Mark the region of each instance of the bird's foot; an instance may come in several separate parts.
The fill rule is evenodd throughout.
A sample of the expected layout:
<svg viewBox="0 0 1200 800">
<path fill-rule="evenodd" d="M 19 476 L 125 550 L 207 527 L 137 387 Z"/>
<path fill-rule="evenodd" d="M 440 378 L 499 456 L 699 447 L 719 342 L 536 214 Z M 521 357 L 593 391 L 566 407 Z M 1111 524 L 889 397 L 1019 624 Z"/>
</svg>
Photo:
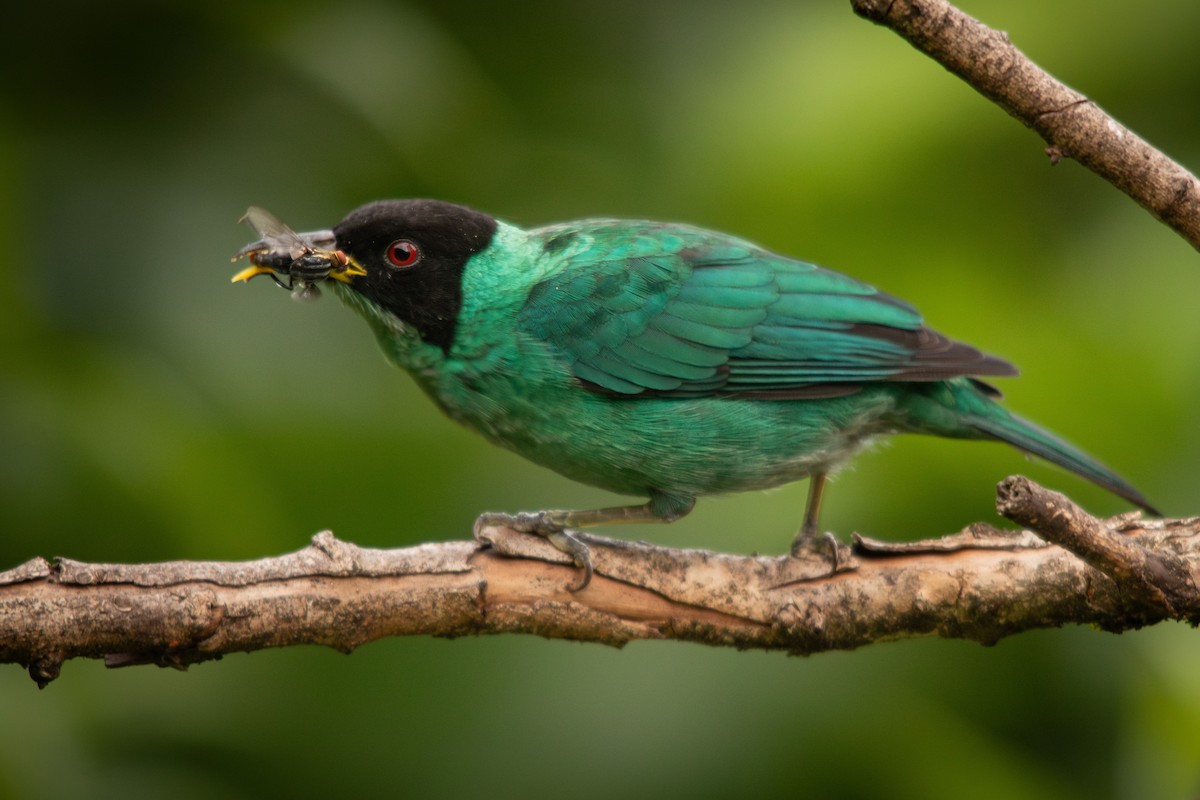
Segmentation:
<svg viewBox="0 0 1200 800">
<path fill-rule="evenodd" d="M 594 573 L 590 549 L 560 522 L 558 513 L 551 511 L 510 513 L 489 512 L 479 515 L 474 526 L 474 535 L 477 541 L 491 544 L 480 532 L 488 526 L 503 527 L 523 533 L 536 535 L 545 539 L 555 548 L 571 557 L 575 566 L 583 571 L 578 583 L 567 588 L 570 592 L 578 592 L 587 587 Z"/>
<path fill-rule="evenodd" d="M 802 530 L 794 540 L 790 552 L 793 557 L 802 557 L 812 555 L 828 559 L 831 565 L 831 575 L 848 568 L 851 557 L 850 548 L 842 542 L 831 532 L 818 533 L 814 531 Z"/>
</svg>

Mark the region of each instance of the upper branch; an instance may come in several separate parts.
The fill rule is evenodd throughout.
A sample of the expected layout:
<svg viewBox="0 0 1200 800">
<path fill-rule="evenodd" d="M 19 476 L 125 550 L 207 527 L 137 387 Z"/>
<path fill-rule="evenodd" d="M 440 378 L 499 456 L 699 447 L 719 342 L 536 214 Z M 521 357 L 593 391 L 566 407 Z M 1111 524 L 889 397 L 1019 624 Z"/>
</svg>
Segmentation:
<svg viewBox="0 0 1200 800">
<path fill-rule="evenodd" d="M 64 660 L 78 656 L 103 658 L 110 667 L 144 663 L 181 667 L 234 652 L 306 643 L 349 650 L 384 636 L 521 632 L 617 645 L 636 639 L 679 639 L 708 644 L 812 653 L 907 637 L 934 635 L 992 642 L 1022 630 L 1073 623 L 1122 630 L 1170 618 L 1200 621 L 1195 575 L 1200 568 L 1200 520 L 1141 521 L 1136 514 L 1105 521 L 1091 517 L 1065 499 L 1020 478 L 1001 484 L 1001 512 L 1021 520 L 1060 548 L 1023 533 L 977 524 L 954 536 L 917 543 L 891 544 L 856 538 L 856 553 L 845 570 L 831 576 L 822 558 L 735 556 L 587 536 L 597 573 L 588 589 L 572 594 L 573 568 L 542 539 L 496 528 L 486 530 L 492 545 L 455 541 L 395 550 L 367 550 L 320 533 L 309 547 L 289 555 L 250 562 L 177 562 L 141 565 L 108 565 L 36 559 L 0 575 L 0 662 L 22 663 L 42 686 L 56 677 Z"/>
<path fill-rule="evenodd" d="M 1117 187 L 1200 250 L 1200 185 L 1192 174 L 1103 112 L 1093 101 L 1047 74 L 1012 44 L 1006 34 L 989 28 L 943 0 L 850 0 L 855 13 L 891 29 L 1043 137 L 1053 164 L 1061 157 L 1072 157 Z"/>
</svg>

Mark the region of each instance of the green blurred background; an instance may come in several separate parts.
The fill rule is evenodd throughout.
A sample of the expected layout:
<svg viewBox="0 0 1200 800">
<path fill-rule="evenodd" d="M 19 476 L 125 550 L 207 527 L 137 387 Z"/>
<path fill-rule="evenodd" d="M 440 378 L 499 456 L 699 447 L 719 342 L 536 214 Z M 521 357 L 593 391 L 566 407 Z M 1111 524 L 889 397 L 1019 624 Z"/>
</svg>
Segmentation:
<svg viewBox="0 0 1200 800">
<path fill-rule="evenodd" d="M 264 205 L 299 230 L 329 226 L 362 201 L 389 196 L 438 196 L 529 225 L 592 215 L 680 220 L 725 230 L 850 273 L 918 304 L 934 327 L 1015 361 L 1024 376 L 1001 382 L 1011 407 L 1072 439 L 1125 474 L 1171 516 L 1200 513 L 1193 489 L 1200 433 L 1192 412 L 1200 385 L 1200 268 L 1195 251 L 1116 191 L 1071 161 L 1051 169 L 1038 138 L 893 35 L 853 16 L 847 3 L 601 2 L 156 3 L 119 1 L 103 4 L 26 4 L 7 24 L 0 89 L 0 238 L 7 243 L 8 277 L 0 285 L 0 568 L 39 554 L 112 561 L 254 558 L 296 549 L 320 528 L 370 547 L 464 537 L 478 511 L 605 505 L 615 498 L 538 469 L 454 426 L 379 356 L 365 324 L 330 299 L 302 306 L 264 281 L 231 287 L 229 258 L 249 237 L 235 222 L 248 204 Z M 73 661 L 44 693 L 16 666 L 0 668 L 0 796 L 526 795 L 721 796 L 736 792 L 835 797 L 1195 797 L 1200 785 L 1200 637 L 1180 625 L 1115 636 L 1086 629 L 1032 632 L 987 648 L 964 642 L 913 641 L 800 659 L 671 643 L 635 643 L 623 651 L 530 637 L 382 641 L 348 657 L 316 647 L 254 653 L 178 672 Z M 1200 3 L 1154 0 L 1137 5 L 976 0 L 963 8 L 1011 35 L 1033 58 L 1185 164 L 1200 164 Z M 1122 501 L 1001 446 L 906 438 L 866 454 L 832 486 L 824 520 L 834 530 L 900 538 L 943 533 L 993 515 L 993 484 L 1018 470 L 1071 494 L 1099 514 L 1126 511 Z M 802 511 L 804 484 L 769 493 L 706 501 L 685 521 L 628 535 L 739 552 L 782 552 Z"/>
</svg>

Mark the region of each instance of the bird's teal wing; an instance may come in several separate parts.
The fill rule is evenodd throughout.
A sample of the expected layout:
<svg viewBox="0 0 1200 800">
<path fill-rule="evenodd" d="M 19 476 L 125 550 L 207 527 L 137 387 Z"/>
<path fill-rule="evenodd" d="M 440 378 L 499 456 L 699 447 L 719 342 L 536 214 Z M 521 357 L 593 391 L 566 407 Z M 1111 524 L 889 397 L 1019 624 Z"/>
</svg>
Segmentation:
<svg viewBox="0 0 1200 800">
<path fill-rule="evenodd" d="M 541 229 L 546 257 L 560 259 L 560 267 L 533 288 L 520 316 L 521 327 L 560 351 L 579 380 L 588 388 L 618 395 L 682 397 L 725 394 L 765 398 L 831 397 L 853 393 L 866 382 L 939 380 L 959 376 L 1015 374 L 1012 365 L 927 329 L 915 308 L 845 275 L 776 255 L 741 240 L 685 226 L 622 222 L 589 222 Z"/>
</svg>

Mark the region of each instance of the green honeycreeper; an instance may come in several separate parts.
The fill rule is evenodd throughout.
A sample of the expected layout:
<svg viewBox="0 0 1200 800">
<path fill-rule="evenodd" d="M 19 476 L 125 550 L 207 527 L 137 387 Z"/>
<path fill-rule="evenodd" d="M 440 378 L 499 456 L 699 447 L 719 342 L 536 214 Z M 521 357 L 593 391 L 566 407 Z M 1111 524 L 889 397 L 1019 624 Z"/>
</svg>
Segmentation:
<svg viewBox="0 0 1200 800">
<path fill-rule="evenodd" d="M 258 208 L 247 215 L 264 238 L 243 249 L 253 264 L 234 280 L 266 274 L 305 297 L 322 281 L 368 321 L 389 361 L 405 369 L 448 416 L 502 446 L 573 479 L 621 494 L 647 497 L 646 504 L 591 510 L 482 515 L 476 525 L 501 524 L 546 537 L 583 567 L 580 590 L 592 577 L 589 549 L 567 529 L 616 522 L 675 521 L 688 513 L 699 496 L 767 488 L 810 477 L 809 503 L 793 549 L 832 545 L 837 568 L 837 541 L 817 539 L 820 503 L 827 474 L 879 435 L 905 432 L 1004 442 L 1049 460 L 1156 514 L 1145 498 L 1120 476 L 1074 447 L 1001 408 L 997 391 L 977 377 L 1015 375 L 1013 365 L 928 329 L 914 307 L 848 276 L 776 254 L 735 237 L 680 224 L 590 218 L 526 231 L 472 209 L 436 200 L 388 200 L 364 204 L 331 229 L 298 235 Z"/>
</svg>

